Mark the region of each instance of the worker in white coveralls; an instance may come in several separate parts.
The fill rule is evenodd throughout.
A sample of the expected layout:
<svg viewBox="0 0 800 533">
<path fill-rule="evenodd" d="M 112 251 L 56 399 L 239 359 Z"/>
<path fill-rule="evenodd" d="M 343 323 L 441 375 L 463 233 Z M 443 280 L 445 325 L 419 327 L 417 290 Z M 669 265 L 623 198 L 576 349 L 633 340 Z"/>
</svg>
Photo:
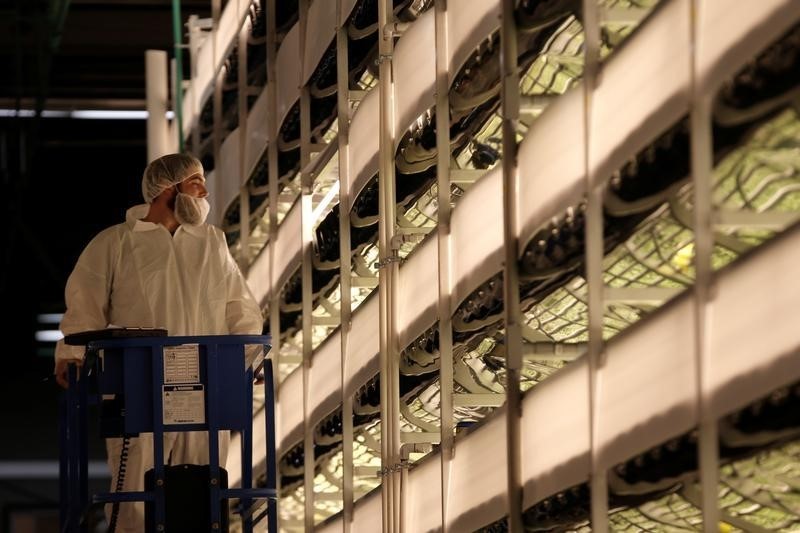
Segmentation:
<svg viewBox="0 0 800 533">
<path fill-rule="evenodd" d="M 85 248 L 67 282 L 65 292 L 66 312 L 60 325 L 64 335 L 114 326 L 164 328 L 170 336 L 232 334 L 262 334 L 262 314 L 227 246 L 222 230 L 204 223 L 209 211 L 208 195 L 201 163 L 189 154 L 169 154 L 151 162 L 143 173 L 142 190 L 146 204 L 129 208 L 125 221 L 100 232 Z M 166 433 L 164 447 L 165 464 L 208 464 L 208 440 L 206 432 Z M 130 440 L 121 491 L 144 491 L 144 473 L 153 467 L 152 434 L 143 434 Z M 116 531 L 144 531 L 144 502 L 118 504 L 118 510 L 106 505 L 106 511 L 110 524 L 116 522 Z M 84 347 L 67 345 L 62 341 L 57 345 L 55 370 L 57 382 L 63 387 L 67 387 L 67 370 L 69 363 L 81 364 Z M 112 490 L 116 490 L 123 438 L 107 439 L 108 462 L 112 476 Z M 225 465 L 229 440 L 229 432 L 220 432 L 220 466 Z"/>
</svg>

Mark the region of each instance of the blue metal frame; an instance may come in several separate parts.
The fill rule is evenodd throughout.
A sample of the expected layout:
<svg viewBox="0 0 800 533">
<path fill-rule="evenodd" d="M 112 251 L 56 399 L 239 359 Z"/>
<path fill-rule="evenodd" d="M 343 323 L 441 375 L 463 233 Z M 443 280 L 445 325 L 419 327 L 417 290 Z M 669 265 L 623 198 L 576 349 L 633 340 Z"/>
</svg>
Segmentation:
<svg viewBox="0 0 800 533">
<path fill-rule="evenodd" d="M 75 366 L 71 365 L 69 371 L 70 388 L 62 395 L 60 407 L 60 452 L 61 531 L 74 533 L 87 531 L 81 516 L 89 506 L 88 483 L 88 405 L 105 394 L 127 392 L 126 404 L 136 405 L 137 416 L 125 421 L 125 430 L 131 432 L 151 431 L 153 435 L 154 471 L 155 482 L 153 491 L 93 494 L 91 504 L 138 501 L 153 502 L 155 524 L 165 524 L 166 512 L 163 453 L 163 436 L 165 431 L 207 431 L 209 435 L 209 466 L 211 481 L 209 491 L 210 525 L 221 521 L 219 501 L 238 497 L 243 530 L 248 533 L 264 516 L 263 512 L 253 520 L 253 500 L 267 499 L 268 532 L 277 532 L 277 494 L 273 376 L 271 360 L 264 359 L 264 380 L 266 432 L 266 488 L 252 488 L 252 425 L 253 369 L 249 368 L 242 374 L 241 382 L 236 383 L 236 366 L 227 362 L 241 360 L 226 358 L 232 351 L 244 357 L 244 345 L 263 345 L 268 352 L 271 338 L 267 335 L 217 335 L 213 336 L 149 337 L 118 338 L 89 342 L 86 353 L 104 351 L 104 366 L 99 359 L 80 367 L 80 380 Z M 205 386 L 206 404 L 206 422 L 202 424 L 165 425 L 162 418 L 163 348 L 186 344 L 198 344 L 201 361 L 201 383 Z M 218 431 L 228 429 L 241 430 L 241 488 L 220 488 L 219 441 Z M 220 390 L 235 390 L 243 387 L 244 395 L 231 395 L 245 405 L 231 406 L 229 395 L 221 396 Z M 149 370 L 141 364 L 141 358 L 150 356 Z M 148 404 L 152 407 L 150 417 L 141 411 Z"/>
</svg>

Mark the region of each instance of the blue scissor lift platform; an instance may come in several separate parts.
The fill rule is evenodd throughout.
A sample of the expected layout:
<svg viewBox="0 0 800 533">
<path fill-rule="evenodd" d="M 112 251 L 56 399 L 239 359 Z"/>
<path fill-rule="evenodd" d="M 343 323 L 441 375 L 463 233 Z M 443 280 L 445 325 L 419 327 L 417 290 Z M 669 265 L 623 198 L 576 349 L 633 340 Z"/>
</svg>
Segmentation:
<svg viewBox="0 0 800 533">
<path fill-rule="evenodd" d="M 147 530 L 170 533 L 167 511 L 168 466 L 164 465 L 164 432 L 208 431 L 209 453 L 208 478 L 209 532 L 222 531 L 226 523 L 220 506 L 225 500 L 238 499 L 243 531 L 250 532 L 254 525 L 266 517 L 268 532 L 277 532 L 276 476 L 273 373 L 271 361 L 265 357 L 271 343 L 268 335 L 148 336 L 140 330 L 130 330 L 130 337 L 114 329 L 66 339 L 71 344 L 86 344 L 86 359 L 82 367 L 70 366 L 70 386 L 62 396 L 60 437 L 61 531 L 72 533 L 87 531 L 85 516 L 91 506 L 107 503 L 144 501 L 152 517 Z M 88 494 L 88 408 L 113 397 L 121 409 L 114 420 L 105 420 L 106 427 L 116 425 L 109 436 L 135 436 L 141 433 L 153 433 L 153 482 L 143 491 Z M 254 489 L 252 472 L 253 368 L 245 369 L 245 348 L 249 346 L 264 346 L 263 379 L 266 415 L 266 487 Z M 241 488 L 226 488 L 224 483 L 226 474 L 219 464 L 219 430 L 231 430 L 241 432 Z M 262 499 L 267 499 L 267 510 L 254 517 Z"/>
</svg>

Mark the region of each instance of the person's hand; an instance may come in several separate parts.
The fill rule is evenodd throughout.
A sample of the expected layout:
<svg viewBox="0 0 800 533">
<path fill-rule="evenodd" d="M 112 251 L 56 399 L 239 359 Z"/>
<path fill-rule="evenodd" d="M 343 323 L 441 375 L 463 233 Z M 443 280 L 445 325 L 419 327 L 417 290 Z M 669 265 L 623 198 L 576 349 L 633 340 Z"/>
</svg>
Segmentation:
<svg viewBox="0 0 800 533">
<path fill-rule="evenodd" d="M 82 365 L 82 360 L 76 359 L 57 359 L 54 372 L 57 382 L 62 388 L 67 389 L 69 385 L 68 371 L 70 365 L 76 365 L 79 369 Z"/>
</svg>

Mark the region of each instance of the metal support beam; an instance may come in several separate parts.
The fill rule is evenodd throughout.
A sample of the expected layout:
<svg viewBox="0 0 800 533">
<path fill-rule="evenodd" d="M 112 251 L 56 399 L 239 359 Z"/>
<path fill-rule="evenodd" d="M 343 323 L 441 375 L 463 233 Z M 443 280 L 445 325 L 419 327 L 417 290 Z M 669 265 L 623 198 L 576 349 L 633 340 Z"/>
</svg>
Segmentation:
<svg viewBox="0 0 800 533">
<path fill-rule="evenodd" d="M 449 64 L 447 7 L 447 0 L 438 0 L 435 5 L 436 97 L 435 117 L 436 127 L 438 210 L 437 233 L 438 255 L 438 285 L 439 295 L 438 302 L 440 373 L 440 415 L 441 507 L 442 533 L 448 533 L 447 504 L 450 491 L 449 487 L 454 449 L 453 384 L 453 352 L 451 305 L 452 284 L 451 275 L 451 244 L 450 155 Z"/>
<path fill-rule="evenodd" d="M 347 381 L 349 349 L 349 336 L 352 325 L 352 312 L 351 283 L 352 277 L 350 212 L 351 208 L 350 185 L 349 136 L 350 118 L 348 46 L 349 42 L 343 4 L 343 0 L 337 0 L 337 30 L 336 35 L 337 57 L 337 101 L 339 189 L 340 303 L 340 326 L 342 426 L 342 447 L 343 477 L 342 481 L 343 533 L 351 533 L 354 513 L 354 437 L 353 416 L 354 394 Z"/>
<path fill-rule="evenodd" d="M 516 135 L 519 119 L 519 77 L 517 61 L 517 32 L 514 13 L 516 1 L 512 0 L 503 0 L 501 16 L 501 90 L 503 197 L 504 233 L 504 260 L 503 280 L 506 355 L 506 400 L 507 458 L 508 526 L 512 533 L 522 532 L 521 437 L 520 433 L 521 407 L 520 377 L 522 364 L 521 314 L 519 293 L 518 246 L 516 227 L 517 217 L 518 178 L 517 173 L 517 144 Z"/>
<path fill-rule="evenodd" d="M 313 303 L 312 280 L 313 258 L 312 238 L 313 232 L 312 207 L 313 177 L 306 172 L 311 157 L 310 92 L 306 85 L 300 88 L 300 132 L 301 237 L 302 261 L 301 265 L 302 287 L 302 348 L 303 360 L 302 371 L 303 393 L 304 467 L 304 522 L 306 531 L 312 531 L 314 527 L 314 472 L 315 468 L 314 451 L 314 427 L 310 418 L 310 390 L 309 383 L 313 352 L 312 335 L 312 319 Z M 300 0 L 299 5 L 300 44 L 298 61 L 302 66 L 305 53 L 309 0 Z"/>
<path fill-rule="evenodd" d="M 583 143 L 584 149 L 584 168 L 587 196 L 587 207 L 585 223 L 586 243 L 585 247 L 588 300 L 588 327 L 589 395 L 591 523 L 593 531 L 608 531 L 608 495 L 607 472 L 600 460 L 598 438 L 601 413 L 598 407 L 602 384 L 602 371 L 604 363 L 603 319 L 604 315 L 603 238 L 603 191 L 605 179 L 591 170 L 593 96 L 597 85 L 600 56 L 600 33 L 598 8 L 596 0 L 582 0 L 583 26 L 585 32 L 583 93 L 584 97 Z"/>
<path fill-rule="evenodd" d="M 710 533 L 718 531 L 720 515 L 718 501 L 719 459 L 717 422 L 711 411 L 710 387 L 709 302 L 713 298 L 711 261 L 714 246 L 712 192 L 713 148 L 711 115 L 713 92 L 710 87 L 704 86 L 698 76 L 698 49 L 702 42 L 699 35 L 699 17 L 702 11 L 700 0 L 691 0 L 690 5 L 690 73 L 690 130 L 691 172 L 694 189 L 694 214 L 695 252 L 694 263 L 696 275 L 694 290 L 695 332 L 696 405 L 699 434 L 698 457 L 703 523 L 703 532 Z"/>
<path fill-rule="evenodd" d="M 394 125 L 395 102 L 392 61 L 394 41 L 393 27 L 393 0 L 379 0 L 378 5 L 379 53 L 379 190 L 380 194 L 379 213 L 379 253 L 381 268 L 379 273 L 380 333 L 381 445 L 381 466 L 385 474 L 381 490 L 383 509 L 383 532 L 388 533 L 400 532 L 400 517 L 402 509 L 401 477 L 394 467 L 400 462 L 399 401 L 399 350 L 396 326 L 397 303 L 395 282 L 399 268 L 396 251 L 392 246 L 395 233 L 395 176 L 394 153 L 395 138 Z"/>
<path fill-rule="evenodd" d="M 268 167 L 268 182 L 269 258 L 269 291 L 268 295 L 269 329 L 272 339 L 271 357 L 275 363 L 274 381 L 275 401 L 279 403 L 281 396 L 281 378 L 280 365 L 290 362 L 282 359 L 280 354 L 281 350 L 280 314 L 279 307 L 280 289 L 277 282 L 280 273 L 276 271 L 277 260 L 276 245 L 278 230 L 277 216 L 278 212 L 278 182 L 279 176 L 277 142 L 278 133 L 277 114 L 277 85 L 276 60 L 278 47 L 276 25 L 277 0 L 266 0 L 266 25 L 267 91 L 267 117 L 268 143 L 267 147 Z M 272 510 L 276 515 L 277 524 L 281 524 L 279 509 L 281 498 L 277 498 Z M 279 495 L 281 477 L 275 464 L 275 468 L 278 473 L 276 486 Z M 275 457 L 276 463 L 280 460 Z"/>
<path fill-rule="evenodd" d="M 167 153 L 169 144 L 168 139 L 168 126 L 166 116 L 168 97 L 167 55 L 165 51 L 153 50 L 146 50 L 145 55 L 146 101 L 146 108 L 148 113 L 147 124 L 147 157 L 148 163 Z"/>
<path fill-rule="evenodd" d="M 238 61 L 237 76 L 237 85 L 238 89 L 237 100 L 238 124 L 239 135 L 238 174 L 237 178 L 240 185 L 240 213 L 239 254 L 238 261 L 240 269 L 246 275 L 250 262 L 249 244 L 250 228 L 250 211 L 249 192 L 246 185 L 247 177 L 246 160 L 247 156 L 246 151 L 248 135 L 247 126 L 247 46 L 248 24 L 244 24 L 239 30 L 237 56 Z"/>
<path fill-rule="evenodd" d="M 202 30 L 203 26 L 212 27 L 209 19 L 201 19 L 196 15 L 190 15 L 188 22 L 189 53 L 190 69 L 191 103 L 191 117 L 194 124 L 191 130 L 191 139 L 194 156 L 198 156 L 200 149 L 200 95 L 198 94 L 197 71 L 197 62 Z"/>
</svg>

